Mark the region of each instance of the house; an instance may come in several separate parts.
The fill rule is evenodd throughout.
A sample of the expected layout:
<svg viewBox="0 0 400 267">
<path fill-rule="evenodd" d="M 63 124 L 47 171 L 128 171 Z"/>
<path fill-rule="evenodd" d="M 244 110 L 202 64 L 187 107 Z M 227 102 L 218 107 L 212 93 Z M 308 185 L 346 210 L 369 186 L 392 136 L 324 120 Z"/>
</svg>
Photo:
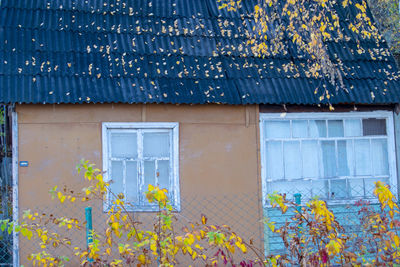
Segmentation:
<svg viewBox="0 0 400 267">
<path fill-rule="evenodd" d="M 194 221 L 204 212 L 211 221 L 230 225 L 246 238 L 253 238 L 256 244 L 272 249 L 276 242 L 265 232 L 261 220 L 268 211 L 266 195 L 276 190 L 286 194 L 290 198 L 296 193 L 301 193 L 304 200 L 318 195 L 334 207 L 352 204 L 355 199 L 370 198 L 374 180 L 384 180 L 397 192 L 398 181 L 400 122 L 397 103 L 400 99 L 400 83 L 391 75 L 397 71 L 395 62 L 383 41 L 378 48 L 374 42 L 359 39 L 362 49 L 381 49 L 379 58 L 373 59 L 369 53 L 357 54 L 356 36 L 343 25 L 348 38 L 340 42 L 328 42 L 330 56 L 341 59 L 343 80 L 347 90 L 335 90 L 327 80 L 311 78 L 305 70 L 305 60 L 293 45 L 277 57 L 261 58 L 253 56 L 245 41 L 247 33 L 255 22 L 249 15 L 256 1 L 244 0 L 242 14 L 219 9 L 215 0 L 89 0 L 85 1 L 75 0 L 0 0 L 0 102 L 9 105 L 12 111 L 14 219 L 21 215 L 23 210 L 29 209 L 78 217 L 83 216 L 85 203 L 66 209 L 51 201 L 48 190 L 55 185 L 80 190 L 83 181 L 74 168 L 83 157 L 102 168 L 107 179 L 113 179 L 112 189 L 124 192 L 128 199 L 136 204 L 131 210 L 139 220 L 146 217 L 154 209 L 144 201 L 143 193 L 149 183 L 157 183 L 169 190 L 173 204 L 181 218 Z M 25 263 L 27 254 L 32 252 L 32 244 L 14 235 L 14 264 Z M 109 202 L 93 203 L 94 226 L 102 224 Z M 320 100 L 317 88 L 332 92 L 331 99 Z M 284 71 L 282 65 L 293 63 L 299 71 Z M 327 103 L 334 104 L 335 111 L 329 111 Z M 76 236 L 77 241 L 84 242 L 84 237 Z"/>
</svg>

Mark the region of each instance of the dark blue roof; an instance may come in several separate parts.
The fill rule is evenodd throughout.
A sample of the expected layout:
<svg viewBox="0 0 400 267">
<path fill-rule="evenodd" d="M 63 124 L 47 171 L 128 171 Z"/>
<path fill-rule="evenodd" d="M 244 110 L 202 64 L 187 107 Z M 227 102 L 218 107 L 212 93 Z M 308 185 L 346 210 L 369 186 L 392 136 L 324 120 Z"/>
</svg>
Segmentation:
<svg viewBox="0 0 400 267">
<path fill-rule="evenodd" d="M 349 40 L 339 42 L 328 42 L 330 57 L 339 59 L 343 63 L 342 72 L 347 90 L 336 90 L 327 80 L 311 78 L 306 69 L 307 60 L 293 45 L 277 56 L 263 59 L 254 56 L 246 43 L 246 31 L 252 31 L 254 21 L 249 15 L 257 0 L 243 0 L 243 10 L 239 13 L 219 9 L 217 0 L 8 0 L 0 0 L 0 103 L 80 103 L 91 102 L 98 103 L 115 102 L 130 103 L 189 103 L 193 104 L 214 103 L 237 104 L 320 104 L 319 93 L 315 93 L 316 87 L 321 91 L 327 89 L 334 93 L 330 103 L 397 103 L 400 99 L 400 83 L 391 76 L 398 69 L 384 42 L 380 46 L 383 55 L 374 60 L 368 53 L 355 54 L 357 37 L 346 29 Z M 367 50 L 377 48 L 375 43 L 367 40 L 361 40 L 361 47 Z M 283 70 L 283 66 L 291 63 L 293 70 Z"/>
</svg>

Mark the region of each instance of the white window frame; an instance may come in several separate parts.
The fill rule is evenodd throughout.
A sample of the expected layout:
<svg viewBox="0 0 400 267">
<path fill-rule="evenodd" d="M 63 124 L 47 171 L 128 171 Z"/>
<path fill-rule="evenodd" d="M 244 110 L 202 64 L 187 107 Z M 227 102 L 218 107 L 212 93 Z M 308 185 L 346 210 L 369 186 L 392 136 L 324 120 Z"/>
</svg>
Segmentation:
<svg viewBox="0 0 400 267">
<path fill-rule="evenodd" d="M 172 194 L 172 198 L 169 203 L 173 206 L 174 210 L 179 212 L 181 208 L 180 201 L 179 167 L 179 123 L 175 122 L 143 122 L 139 123 L 133 122 L 104 122 L 102 125 L 102 149 L 104 180 L 109 183 L 111 179 L 108 174 L 109 172 L 109 159 L 110 157 L 109 152 L 110 142 L 109 133 L 113 130 L 132 130 L 139 131 L 144 130 L 145 132 L 151 130 L 159 131 L 160 130 L 171 130 L 172 135 L 170 144 L 172 152 L 170 174 L 172 177 L 169 190 L 171 190 L 170 195 Z M 132 212 L 146 212 L 157 211 L 158 207 L 154 205 L 148 206 L 136 206 L 132 208 L 127 207 L 127 211 Z M 107 193 L 105 201 L 103 203 L 103 211 L 107 212 L 112 205 L 110 195 Z M 143 146 L 138 146 L 138 154 L 141 154 L 143 150 Z M 143 171 L 143 164 L 140 164 L 139 171 L 139 176 Z"/>
<path fill-rule="evenodd" d="M 281 120 L 285 119 L 290 120 L 329 120 L 336 119 L 341 120 L 354 118 L 369 119 L 367 118 L 386 119 L 387 140 L 388 148 L 389 179 L 393 192 L 397 197 L 397 178 L 396 155 L 393 112 L 389 111 L 381 111 L 359 112 L 309 112 L 287 113 L 260 113 L 259 125 L 260 129 L 260 148 L 262 193 L 263 207 L 269 207 L 267 196 L 268 192 L 266 177 L 266 168 L 265 164 L 266 156 L 265 140 L 266 142 L 265 131 L 265 127 L 264 122 L 268 120 Z M 353 203 L 359 199 L 353 198 L 355 199 L 329 200 L 328 203 L 333 204 L 346 204 Z M 371 199 L 370 202 L 375 202 L 378 200 Z"/>
</svg>

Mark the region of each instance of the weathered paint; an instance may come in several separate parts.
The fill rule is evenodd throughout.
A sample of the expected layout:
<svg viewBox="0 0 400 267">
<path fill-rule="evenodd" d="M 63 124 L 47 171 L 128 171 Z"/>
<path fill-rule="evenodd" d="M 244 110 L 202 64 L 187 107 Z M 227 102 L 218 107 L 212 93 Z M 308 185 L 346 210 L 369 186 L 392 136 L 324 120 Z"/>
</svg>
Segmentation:
<svg viewBox="0 0 400 267">
<path fill-rule="evenodd" d="M 13 221 L 18 221 L 19 207 L 19 186 L 18 179 L 19 181 L 18 168 L 18 117 L 17 113 L 13 111 L 11 115 L 12 117 L 12 172 L 13 188 L 12 192 L 13 214 Z M 15 231 L 13 233 L 13 266 L 20 266 L 19 261 L 20 263 L 19 252 L 19 244 L 18 240 L 20 235 Z"/>
<path fill-rule="evenodd" d="M 346 204 L 329 204 L 328 208 L 334 213 L 337 220 L 345 229 L 347 233 L 356 233 L 360 231 L 360 218 L 358 214 L 360 207 L 355 206 L 354 201 Z M 296 105 L 280 106 L 274 106 L 260 105 L 260 113 L 278 113 L 317 112 L 333 112 L 326 108 L 322 108 L 315 106 L 300 106 Z M 394 112 L 393 119 L 389 122 L 394 124 L 395 152 L 397 156 L 388 158 L 392 161 L 390 165 L 397 167 L 397 171 L 393 170 L 391 171 L 397 175 L 397 189 L 394 191 L 400 192 L 398 189 L 400 178 L 399 179 L 400 161 L 400 115 Z M 285 251 L 283 242 L 281 237 L 277 234 L 272 233 L 269 228 L 265 226 L 264 238 L 265 242 L 265 249 L 266 253 L 281 253 Z M 363 112 L 378 111 L 393 111 L 394 107 L 391 105 L 371 106 L 365 105 L 349 105 L 343 106 L 335 106 L 335 112 L 353 112 L 358 111 Z M 282 226 L 294 215 L 293 210 L 291 210 L 283 215 L 279 209 L 274 209 L 266 207 L 264 211 L 265 216 L 271 221 L 276 223 L 276 229 Z M 379 210 L 379 205 L 375 203 L 371 204 L 372 209 Z"/>
<path fill-rule="evenodd" d="M 398 177 L 397 178 L 397 183 L 399 186 L 400 182 L 399 174 L 400 168 L 400 127 L 400 114 L 399 114 L 396 112 L 394 112 L 394 128 L 395 142 L 396 156 L 397 160 L 396 164 Z M 400 190 L 397 191 L 400 192 Z"/>
<path fill-rule="evenodd" d="M 356 206 L 353 204 L 346 205 L 331 205 L 327 207 L 335 214 L 335 218 L 344 229 L 345 233 L 351 238 L 353 237 L 351 234 L 361 233 L 363 230 L 361 226 L 361 222 L 359 212 L 362 207 L 360 206 Z M 265 233 L 264 233 L 266 242 L 265 247 L 267 253 L 280 254 L 287 252 L 285 249 L 281 236 L 278 234 L 272 233 L 269 228 L 265 225 Z M 264 213 L 271 221 L 276 222 L 275 227 L 278 228 L 282 227 L 291 217 L 295 215 L 293 209 L 289 209 L 284 215 L 278 208 L 273 209 L 269 208 L 265 208 Z M 379 212 L 380 210 L 380 204 L 372 204 L 368 207 L 372 210 Z M 350 238 L 350 242 L 352 241 Z"/>
<path fill-rule="evenodd" d="M 179 139 L 180 161 L 180 187 L 182 211 L 177 215 L 184 220 L 200 219 L 201 212 L 209 216 L 209 221 L 224 224 L 246 225 L 246 228 L 237 229 L 238 234 L 258 236 L 254 243 L 261 248 L 263 232 L 259 166 L 258 107 L 254 105 L 248 106 L 201 105 L 156 105 L 100 104 L 86 104 L 82 105 L 16 105 L 19 118 L 19 158 L 29 161 L 29 167 L 19 168 L 20 210 L 30 209 L 34 210 L 41 209 L 54 214 L 64 209 L 56 202 L 52 201 L 48 192 L 55 184 L 62 188 L 64 184 L 77 191 L 84 186 L 82 178 L 75 170 L 75 165 L 83 158 L 90 160 L 100 167 L 102 162 L 102 149 L 101 126 L 102 122 L 178 122 L 180 128 Z M 93 206 L 93 228 L 106 218 L 101 211 L 102 203 L 89 203 L 81 204 L 77 201 L 63 216 L 84 217 L 84 206 L 89 205 Z M 21 262 L 26 264 L 26 256 L 32 249 L 33 245 L 21 238 Z M 219 194 L 233 200 L 228 204 L 216 201 Z M 147 213 L 134 213 L 135 219 L 139 220 L 149 218 Z M 243 207 L 242 197 L 246 195 L 255 200 Z M 77 235 L 76 240 L 84 244 L 84 236 Z M 190 202 L 191 199 L 199 199 L 194 207 Z M 231 213 L 224 214 L 228 209 Z"/>
</svg>

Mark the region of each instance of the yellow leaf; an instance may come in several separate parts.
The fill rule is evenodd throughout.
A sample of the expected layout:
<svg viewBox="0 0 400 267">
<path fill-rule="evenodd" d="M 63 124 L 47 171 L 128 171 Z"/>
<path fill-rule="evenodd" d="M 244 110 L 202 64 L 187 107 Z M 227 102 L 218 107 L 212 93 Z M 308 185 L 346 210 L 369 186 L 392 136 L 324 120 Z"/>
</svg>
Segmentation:
<svg viewBox="0 0 400 267">
<path fill-rule="evenodd" d="M 202 214 L 201 220 L 203 225 L 205 225 L 207 222 L 207 218 L 203 215 Z"/>
<path fill-rule="evenodd" d="M 144 255 L 140 255 L 139 254 L 138 259 L 141 264 L 145 264 L 146 263 L 146 259 Z"/>
<path fill-rule="evenodd" d="M 113 230 L 117 230 L 119 227 L 119 223 L 117 222 L 113 222 L 111 225 L 111 226 Z"/>
<path fill-rule="evenodd" d="M 230 245 L 231 244 L 227 243 L 226 246 L 228 249 L 232 254 L 235 253 L 235 247 Z"/>
<path fill-rule="evenodd" d="M 393 239 L 397 248 L 398 247 L 400 246 L 400 240 L 399 236 L 395 235 Z"/>
<path fill-rule="evenodd" d="M 154 190 L 154 186 L 150 184 L 148 186 L 148 191 L 153 191 Z"/>
</svg>

